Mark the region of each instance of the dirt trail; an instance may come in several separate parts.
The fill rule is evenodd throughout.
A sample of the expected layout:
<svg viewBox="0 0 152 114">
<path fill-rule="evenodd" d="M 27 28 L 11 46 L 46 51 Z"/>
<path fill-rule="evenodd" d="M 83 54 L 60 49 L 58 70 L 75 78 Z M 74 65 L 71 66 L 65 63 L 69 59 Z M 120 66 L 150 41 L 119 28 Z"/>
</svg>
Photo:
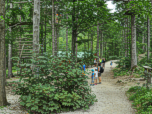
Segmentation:
<svg viewBox="0 0 152 114">
<path fill-rule="evenodd" d="M 102 79 L 102 84 L 99 84 L 94 86 L 90 86 L 91 79 L 89 79 L 88 80 L 88 84 L 91 88 L 92 92 L 92 94 L 95 94 L 97 99 L 98 99 L 98 102 L 95 102 L 94 105 L 90 106 L 90 110 L 89 108 L 86 112 L 82 109 L 78 109 L 73 112 L 63 112 L 59 114 L 135 114 L 135 110 L 131 107 L 131 102 L 127 98 L 125 94 L 125 91 L 129 90 L 127 89 L 134 85 L 138 85 L 135 83 L 140 81 L 128 82 L 126 83 L 128 84 L 120 83 L 115 83 L 119 80 L 117 79 L 113 79 L 113 73 L 111 70 L 110 61 L 105 63 L 105 70 L 101 77 Z M 0 108 L 0 114 L 18 114 L 24 114 L 24 112 L 21 112 L 20 108 L 19 110 L 19 105 L 18 100 L 19 96 L 15 95 L 15 96 L 8 93 L 7 92 L 7 96 L 8 102 L 11 102 L 12 104 L 11 106 L 4 108 L 3 112 L 5 112 L 6 113 L 2 113 L 2 111 Z M 95 67 L 91 68 L 86 69 L 88 70 L 95 69 Z M 117 66 L 115 65 L 117 64 L 113 63 L 113 68 Z M 123 82 L 125 79 L 120 77 L 120 78 Z M 91 73 L 87 76 L 90 78 L 91 74 Z M 117 60 L 113 60 L 114 63 Z M 9 110 L 10 108 L 14 110 Z M 140 85 L 142 85 L 143 81 Z M 18 107 L 15 109 L 13 108 Z M 27 114 L 27 111 L 26 113 Z"/>
<path fill-rule="evenodd" d="M 127 98 L 125 94 L 125 93 L 131 85 L 137 85 L 133 83 L 131 83 L 124 86 L 126 87 L 124 87 L 120 84 L 116 84 L 116 83 L 118 79 L 113 79 L 112 76 L 113 74 L 110 67 L 110 61 L 105 63 L 105 70 L 101 77 L 102 79 L 102 84 L 98 84 L 94 86 L 89 86 L 91 87 L 92 91 L 96 96 L 96 97 L 98 100 L 98 102 L 95 102 L 94 105 L 90 106 L 90 109 L 86 110 L 88 111 L 84 111 L 81 109 L 77 110 L 73 112 L 69 112 L 61 113 L 62 114 L 135 114 L 135 110 L 131 107 L 131 103 Z M 90 85 L 91 79 L 89 79 L 88 80 L 89 85 Z M 117 64 L 113 63 L 113 67 L 117 66 L 115 65 Z M 88 70 L 91 70 L 92 68 L 88 68 Z M 117 60 L 113 60 L 114 63 Z M 94 70 L 96 68 L 94 67 L 93 67 Z M 90 74 L 91 75 L 90 73 L 89 78 L 90 78 Z"/>
</svg>

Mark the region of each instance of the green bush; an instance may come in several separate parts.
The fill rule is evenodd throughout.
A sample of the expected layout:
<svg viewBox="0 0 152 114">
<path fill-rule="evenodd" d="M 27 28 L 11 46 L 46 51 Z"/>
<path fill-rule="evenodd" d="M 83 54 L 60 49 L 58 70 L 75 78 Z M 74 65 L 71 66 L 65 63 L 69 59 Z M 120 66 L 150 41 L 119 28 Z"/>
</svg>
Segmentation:
<svg viewBox="0 0 152 114">
<path fill-rule="evenodd" d="M 136 86 L 130 88 L 129 89 L 127 92 L 132 92 L 133 94 L 129 96 L 129 100 L 134 101 L 133 105 L 137 107 L 136 108 L 139 114 L 145 113 L 149 113 L 148 114 L 152 112 L 152 90 L 149 90 L 144 87 Z"/>
<path fill-rule="evenodd" d="M 44 56 L 48 53 L 45 53 L 45 55 L 36 57 L 36 56 L 31 59 L 31 63 L 33 62 L 36 66 L 34 70 L 35 74 L 31 73 L 29 68 L 28 70 L 26 67 L 23 71 L 22 77 L 20 77 L 20 83 L 15 86 L 13 91 L 18 95 L 21 95 L 20 100 L 20 104 L 27 109 L 29 113 L 43 113 L 41 114 L 55 113 L 63 111 L 75 110 L 79 108 L 85 109 L 83 110 L 89 109 L 89 105 L 91 105 L 95 103 L 93 102 L 97 102 L 96 96 L 91 94 L 91 90 L 87 82 L 86 84 L 86 79 L 88 79 L 88 76 L 82 74 L 78 64 L 74 61 L 73 57 L 67 57 L 63 58 L 53 57 L 48 58 L 48 54 L 47 56 Z M 20 64 L 23 66 L 30 66 L 33 64 Z M 51 77 L 49 74 L 51 69 Z M 24 83 L 21 83 L 22 80 L 24 80 Z M 28 79 L 23 79 L 23 78 L 27 78 Z M 87 72 L 84 74 L 88 74 Z M 62 61 L 65 60 L 64 62 Z"/>
</svg>

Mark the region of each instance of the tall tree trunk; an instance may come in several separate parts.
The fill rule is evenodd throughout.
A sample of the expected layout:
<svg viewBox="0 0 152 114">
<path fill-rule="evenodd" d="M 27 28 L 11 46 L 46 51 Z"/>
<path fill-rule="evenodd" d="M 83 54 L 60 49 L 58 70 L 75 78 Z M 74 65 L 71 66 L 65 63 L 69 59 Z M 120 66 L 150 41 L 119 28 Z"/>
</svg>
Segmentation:
<svg viewBox="0 0 152 114">
<path fill-rule="evenodd" d="M 12 58 L 11 60 L 12 56 L 12 45 L 10 44 L 8 44 L 9 48 L 8 51 L 9 49 L 8 56 L 8 78 L 11 78 L 12 76 Z"/>
<path fill-rule="evenodd" d="M 106 41 L 105 43 L 105 61 L 106 59 Z"/>
<path fill-rule="evenodd" d="M 93 53 L 93 34 L 91 32 L 91 40 L 92 38 L 91 43 L 91 50 Z"/>
<path fill-rule="evenodd" d="M 125 58 L 127 55 L 127 38 L 126 34 L 127 30 L 126 32 L 126 27 L 127 23 L 126 22 L 127 20 L 125 18 L 125 27 L 124 34 L 125 38 L 124 36 L 125 40 Z"/>
<path fill-rule="evenodd" d="M 132 57 L 131 64 L 131 68 L 135 66 L 136 64 L 137 66 L 137 61 L 136 48 L 136 30 L 135 19 L 135 15 L 131 15 L 131 29 L 132 33 L 131 31 L 132 43 L 131 41 L 132 45 L 132 54 L 131 59 Z"/>
<path fill-rule="evenodd" d="M 144 35 L 145 33 L 143 31 L 142 36 L 142 43 L 146 43 L 144 42 L 145 40 L 145 36 Z M 144 53 L 145 51 L 145 46 L 143 44 L 142 49 Z"/>
<path fill-rule="evenodd" d="M 68 50 L 68 27 L 66 27 L 66 53 Z M 66 16 L 67 20 L 68 18 L 68 13 Z"/>
<path fill-rule="evenodd" d="M 128 39 L 129 34 L 128 31 L 129 33 L 128 28 L 129 30 L 128 26 L 129 28 L 128 21 L 128 16 L 127 19 L 127 58 L 129 54 L 129 45 L 128 47 L 129 43 L 129 37 Z"/>
<path fill-rule="evenodd" d="M 77 61 L 77 46 L 78 44 L 76 42 L 76 63 Z M 78 18 L 76 18 L 76 21 L 78 21 Z M 77 38 L 76 36 L 76 40 L 77 42 Z M 76 33 L 77 35 L 77 32 Z"/>
<path fill-rule="evenodd" d="M 103 31 L 101 37 L 102 35 L 102 58 L 103 56 L 104 49 L 103 44 L 104 46 L 103 39 L 104 39 L 103 36 Z"/>
<path fill-rule="evenodd" d="M 97 64 L 99 61 L 99 20 L 97 23 Z"/>
<path fill-rule="evenodd" d="M 76 37 L 77 26 L 75 22 L 76 18 L 75 13 L 75 1 L 77 0 L 73 0 L 73 7 L 72 20 L 73 27 L 72 28 L 72 48 L 73 60 L 76 60 L 74 59 L 75 53 L 75 47 L 76 47 L 75 43 L 76 39 L 77 35 Z"/>
<path fill-rule="evenodd" d="M 12 56 L 12 46 L 10 41 L 9 43 L 11 44 L 8 44 L 8 52 L 9 50 L 8 55 L 8 78 L 11 78 L 12 76 L 12 58 L 11 60 Z M 9 28 L 10 30 L 10 34 L 11 32 L 11 27 Z"/>
<path fill-rule="evenodd" d="M 5 92 L 6 76 L 6 70 L 5 63 L 6 65 L 5 58 L 6 60 L 5 47 L 5 20 L 4 22 L 5 18 L 4 20 L 0 20 L 0 24 L 1 28 L 0 31 L 0 106 L 3 106 L 7 105 L 6 92 Z M 0 0 L 0 11 L 1 17 L 2 15 L 4 19 L 5 17 L 5 0 Z"/>
<path fill-rule="evenodd" d="M 100 39 L 100 57 L 101 59 L 103 55 L 101 54 L 103 54 L 102 49 L 102 39 L 103 41 L 102 35 L 102 31 L 100 31 L 100 36 L 101 34 Z"/>
<path fill-rule="evenodd" d="M 88 52 L 89 50 L 89 45 L 90 41 L 89 41 L 88 42 Z M 88 33 L 88 40 L 89 40 L 89 32 Z"/>
<path fill-rule="evenodd" d="M 42 46 L 40 46 L 43 47 L 44 43 L 43 34 L 43 24 L 41 24 L 41 42 Z M 41 55 L 43 55 L 43 48 L 42 48 L 41 49 Z M 43 21 L 42 20 L 42 22 L 43 22 Z"/>
<path fill-rule="evenodd" d="M 54 0 L 52 0 L 52 54 L 54 57 Z"/>
<path fill-rule="evenodd" d="M 147 15 L 147 60 L 149 60 L 149 56 L 150 54 L 149 55 L 150 47 L 150 21 Z"/>
<path fill-rule="evenodd" d="M 45 39 L 44 48 L 44 52 L 46 52 L 46 10 L 45 12 Z"/>
<path fill-rule="evenodd" d="M 40 0 L 34 0 L 34 4 L 33 19 L 33 52 L 37 54 L 39 53 L 39 30 L 40 16 Z M 36 66 L 37 65 L 33 64 L 33 67 L 32 70 L 34 74 L 34 69 Z"/>
</svg>

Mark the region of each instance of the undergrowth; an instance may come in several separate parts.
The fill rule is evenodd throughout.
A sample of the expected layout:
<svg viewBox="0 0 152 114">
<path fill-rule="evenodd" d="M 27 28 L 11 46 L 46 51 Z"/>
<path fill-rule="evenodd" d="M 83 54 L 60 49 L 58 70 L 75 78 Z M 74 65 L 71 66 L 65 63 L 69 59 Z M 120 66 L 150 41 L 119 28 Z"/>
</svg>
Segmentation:
<svg viewBox="0 0 152 114">
<path fill-rule="evenodd" d="M 73 111 L 80 108 L 84 109 L 85 110 L 90 108 L 88 107 L 96 102 L 97 102 L 96 95 L 92 94 L 91 95 L 91 90 L 87 83 L 86 82 L 88 78 L 87 76 L 81 73 L 80 65 L 76 63 L 74 58 L 73 56 L 69 57 L 59 58 L 54 56 L 52 57 L 48 57 L 47 53 L 44 53 L 44 57 L 39 55 L 35 56 L 31 59 L 31 64 L 19 64 L 26 67 L 23 70 L 22 76 L 20 76 L 20 78 L 19 83 L 14 84 L 13 88 L 13 92 L 18 95 L 21 95 L 20 100 L 20 105 L 24 107 L 30 114 L 51 114 L 58 113 L 66 111 Z M 35 67 L 33 67 L 34 71 L 33 74 L 29 68 L 28 70 L 28 66 L 32 66 L 35 65 Z M 27 78 L 28 79 L 23 79 L 23 78 Z M 88 74 L 87 72 L 84 74 Z M 24 80 L 24 82 L 20 81 Z"/>
</svg>

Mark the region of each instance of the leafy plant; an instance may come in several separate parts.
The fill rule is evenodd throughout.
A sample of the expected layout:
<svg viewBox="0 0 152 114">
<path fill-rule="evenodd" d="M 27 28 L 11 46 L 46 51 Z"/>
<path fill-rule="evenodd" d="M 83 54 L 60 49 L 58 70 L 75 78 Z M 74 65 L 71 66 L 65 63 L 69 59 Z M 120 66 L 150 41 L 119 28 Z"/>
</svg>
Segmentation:
<svg viewBox="0 0 152 114">
<path fill-rule="evenodd" d="M 34 112 L 39 113 L 51 113 L 64 111 L 75 110 L 79 108 L 85 109 L 83 110 L 89 109 L 89 105 L 93 104 L 98 101 L 97 100 L 95 95 L 91 95 L 91 90 L 88 86 L 88 83 L 86 83 L 87 76 L 82 74 L 78 64 L 76 64 L 72 56 L 63 58 L 53 57 L 48 57 L 47 53 L 45 53 L 44 56 L 34 56 L 31 60 L 36 67 L 35 66 L 34 71 L 35 73 L 30 72 L 30 70 L 25 67 L 29 66 L 32 66 L 32 64 L 21 64 L 21 66 L 25 66 L 22 76 L 21 78 L 20 76 L 20 83 L 14 86 L 14 90 L 12 90 L 16 93 L 14 94 L 21 95 L 20 100 L 20 104 L 27 109 L 30 113 Z M 23 82 L 25 83 L 21 83 L 21 80 L 25 81 Z M 87 72 L 84 74 L 88 74 Z"/>
</svg>

